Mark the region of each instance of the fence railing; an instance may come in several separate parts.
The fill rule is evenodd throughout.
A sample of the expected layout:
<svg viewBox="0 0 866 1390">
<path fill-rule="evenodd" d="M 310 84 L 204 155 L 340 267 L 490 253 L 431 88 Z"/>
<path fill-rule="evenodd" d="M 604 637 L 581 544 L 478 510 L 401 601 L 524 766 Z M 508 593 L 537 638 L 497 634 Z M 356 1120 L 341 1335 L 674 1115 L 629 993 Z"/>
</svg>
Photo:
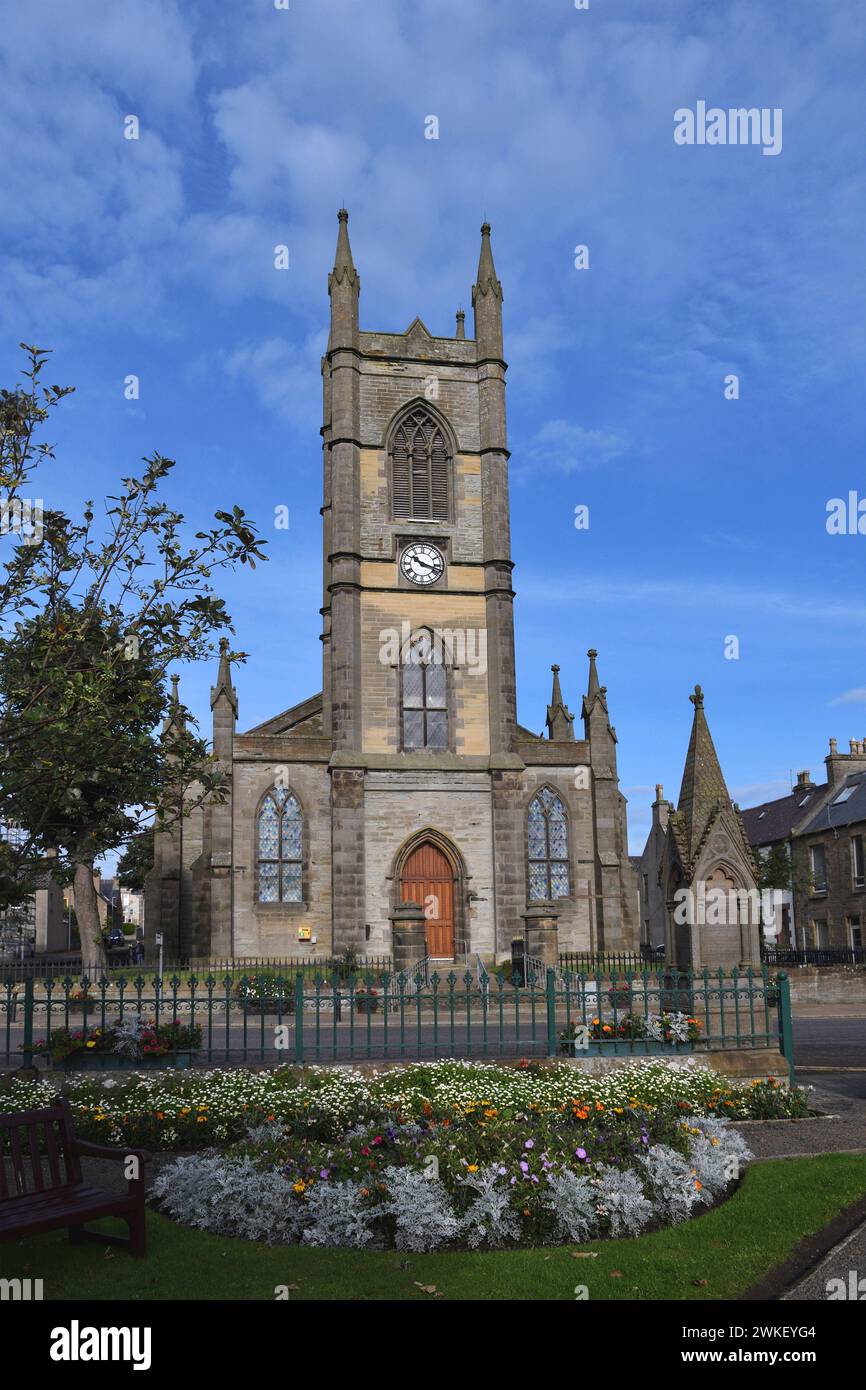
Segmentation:
<svg viewBox="0 0 866 1390">
<path fill-rule="evenodd" d="M 639 971 L 664 963 L 665 947 L 658 948 L 642 947 L 640 954 L 629 952 L 607 952 L 601 953 L 579 952 L 565 952 L 559 954 L 559 965 L 561 969 L 579 972 Z"/>
<path fill-rule="evenodd" d="M 126 1033 L 144 1027 L 167 1054 L 139 1057 L 139 1064 L 186 1065 L 312 1063 L 416 1058 L 651 1055 L 664 1052 L 704 1053 L 719 1048 L 760 1048 L 783 1053 L 793 1073 L 789 980 L 783 972 L 771 980 L 768 971 L 673 972 L 667 969 L 589 974 L 551 969 L 529 970 L 525 986 L 469 970 L 407 974 L 304 975 L 170 975 L 147 977 L 144 972 L 94 982 L 53 979 L 0 980 L 0 1063 L 29 1066 L 54 1052 L 70 1052 L 66 1068 L 114 1065 L 117 1024 Z"/>
<path fill-rule="evenodd" d="M 299 971 L 310 976 L 316 973 L 345 975 L 360 971 L 391 972 L 393 960 L 389 955 L 355 956 L 353 964 L 344 956 L 321 958 L 306 956 L 217 958 L 212 959 L 164 958 L 163 975 L 196 973 L 201 978 L 207 975 L 239 977 L 270 974 L 294 976 Z M 32 957 L 22 962 L 0 960 L 0 980 L 21 982 L 29 978 L 81 979 L 82 963 L 80 953 L 48 958 Z M 107 954 L 106 968 L 111 977 L 120 971 L 130 977 L 141 971 L 151 975 L 156 967 L 155 961 L 144 964 L 131 963 L 129 958 L 133 947 L 111 949 Z"/>
<path fill-rule="evenodd" d="M 866 965 L 866 948 L 782 949 L 762 946 L 761 956 L 764 963 L 776 967 L 813 966 Z"/>
</svg>

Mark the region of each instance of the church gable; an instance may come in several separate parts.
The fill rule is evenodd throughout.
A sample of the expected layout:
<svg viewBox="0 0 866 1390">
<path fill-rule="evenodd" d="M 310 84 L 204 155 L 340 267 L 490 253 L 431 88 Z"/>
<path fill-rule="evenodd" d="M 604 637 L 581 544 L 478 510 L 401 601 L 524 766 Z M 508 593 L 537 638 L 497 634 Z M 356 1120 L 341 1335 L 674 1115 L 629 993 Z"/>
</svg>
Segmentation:
<svg viewBox="0 0 866 1390">
<path fill-rule="evenodd" d="M 243 737 L 266 735 L 286 735 L 300 737 L 323 737 L 322 710 L 323 694 L 317 694 L 238 736 Z"/>
</svg>

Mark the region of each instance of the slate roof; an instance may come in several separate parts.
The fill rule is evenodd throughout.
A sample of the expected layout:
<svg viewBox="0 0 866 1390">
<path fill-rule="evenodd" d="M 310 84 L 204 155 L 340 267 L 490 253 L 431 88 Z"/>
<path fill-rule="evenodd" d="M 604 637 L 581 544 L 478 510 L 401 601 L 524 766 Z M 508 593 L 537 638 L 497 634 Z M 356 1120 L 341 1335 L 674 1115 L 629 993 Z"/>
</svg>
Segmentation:
<svg viewBox="0 0 866 1390">
<path fill-rule="evenodd" d="M 848 776 L 839 786 L 828 804 L 820 808 L 807 824 L 801 827 L 800 833 L 812 833 L 829 828 L 846 826 L 866 821 L 866 771 Z M 839 793 L 850 788 L 850 795 L 840 802 Z"/>
<path fill-rule="evenodd" d="M 817 807 L 828 790 L 829 784 L 825 783 L 811 788 L 798 787 L 786 796 L 741 811 L 741 816 L 751 845 L 766 846 L 789 838 L 795 825 L 799 824 L 810 813 L 810 807 Z"/>
<path fill-rule="evenodd" d="M 700 686 L 696 686 L 694 694 L 689 697 L 694 707 L 694 717 L 677 808 L 678 823 L 688 839 L 689 856 L 693 858 L 698 844 L 720 804 L 730 808 L 731 802 L 705 716 L 703 705 L 703 695 Z"/>
</svg>

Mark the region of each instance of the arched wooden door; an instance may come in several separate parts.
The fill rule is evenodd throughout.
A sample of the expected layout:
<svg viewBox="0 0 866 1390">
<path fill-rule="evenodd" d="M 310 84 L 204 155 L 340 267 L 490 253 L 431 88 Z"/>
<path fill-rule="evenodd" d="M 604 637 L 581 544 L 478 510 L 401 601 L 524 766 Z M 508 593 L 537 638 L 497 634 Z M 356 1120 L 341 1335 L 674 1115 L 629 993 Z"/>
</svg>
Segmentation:
<svg viewBox="0 0 866 1390">
<path fill-rule="evenodd" d="M 446 855 L 432 842 L 424 842 L 409 854 L 403 868 L 401 882 L 402 900 L 416 903 L 424 908 L 426 917 L 426 934 L 427 952 L 431 957 L 452 959 L 454 955 L 454 872 Z"/>
</svg>

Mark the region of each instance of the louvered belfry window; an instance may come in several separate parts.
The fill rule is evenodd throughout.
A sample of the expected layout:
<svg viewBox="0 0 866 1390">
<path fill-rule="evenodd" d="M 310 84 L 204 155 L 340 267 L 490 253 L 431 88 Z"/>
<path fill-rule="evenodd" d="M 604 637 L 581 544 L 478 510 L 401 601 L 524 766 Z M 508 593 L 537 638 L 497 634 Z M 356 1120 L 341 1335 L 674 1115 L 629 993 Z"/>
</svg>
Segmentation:
<svg viewBox="0 0 866 1390">
<path fill-rule="evenodd" d="M 419 406 L 404 417 L 394 435 L 392 447 L 394 518 L 447 521 L 449 517 L 449 450 L 443 429 L 428 411 Z"/>
</svg>

